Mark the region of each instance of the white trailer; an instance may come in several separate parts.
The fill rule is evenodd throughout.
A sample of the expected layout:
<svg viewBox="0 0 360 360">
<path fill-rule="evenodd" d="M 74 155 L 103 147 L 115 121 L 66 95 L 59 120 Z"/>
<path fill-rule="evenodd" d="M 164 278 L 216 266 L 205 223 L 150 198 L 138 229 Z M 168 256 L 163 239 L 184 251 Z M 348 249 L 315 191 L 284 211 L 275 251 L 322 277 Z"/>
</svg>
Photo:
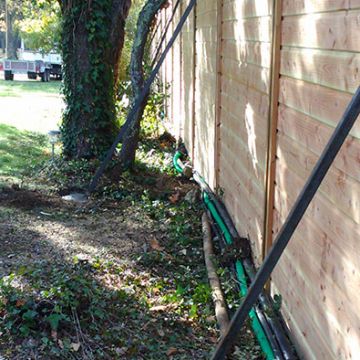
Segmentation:
<svg viewBox="0 0 360 360">
<path fill-rule="evenodd" d="M 21 49 L 18 53 L 18 56 L 19 60 L 23 60 L 32 61 L 41 60 L 46 63 L 50 63 L 51 65 L 50 74 L 57 79 L 61 80 L 62 78 L 62 58 L 60 54 L 52 52 L 51 53 L 43 54 L 35 51 L 25 50 Z"/>
<path fill-rule="evenodd" d="M 29 79 L 36 79 L 38 75 L 44 83 L 50 81 L 50 76 L 51 64 L 45 62 L 41 60 L 32 61 L 18 60 L 4 60 L 3 62 L 4 76 L 5 80 L 10 81 L 14 79 L 14 74 L 27 74 Z"/>
</svg>

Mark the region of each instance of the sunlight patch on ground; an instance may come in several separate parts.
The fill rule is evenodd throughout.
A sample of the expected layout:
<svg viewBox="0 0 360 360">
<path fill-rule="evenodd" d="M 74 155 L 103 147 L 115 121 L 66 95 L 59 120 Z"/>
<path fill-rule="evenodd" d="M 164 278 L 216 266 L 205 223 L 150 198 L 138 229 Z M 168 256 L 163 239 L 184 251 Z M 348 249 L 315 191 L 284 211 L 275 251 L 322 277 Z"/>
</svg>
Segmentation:
<svg viewBox="0 0 360 360">
<path fill-rule="evenodd" d="M 0 74 L 0 123 L 14 126 L 21 130 L 26 130 L 38 132 L 45 134 L 50 130 L 58 128 L 61 120 L 61 115 L 64 108 L 64 103 L 60 95 L 60 82 L 42 83 L 38 81 L 23 81 L 5 82 Z"/>
</svg>

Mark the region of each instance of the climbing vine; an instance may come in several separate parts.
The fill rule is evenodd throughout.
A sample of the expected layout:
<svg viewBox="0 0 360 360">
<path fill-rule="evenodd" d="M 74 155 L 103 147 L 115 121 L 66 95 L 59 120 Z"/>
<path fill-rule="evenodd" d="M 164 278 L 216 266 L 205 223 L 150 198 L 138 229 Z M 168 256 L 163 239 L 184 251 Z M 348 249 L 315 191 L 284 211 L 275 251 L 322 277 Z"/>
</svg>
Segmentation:
<svg viewBox="0 0 360 360">
<path fill-rule="evenodd" d="M 66 109 L 63 114 L 62 133 L 64 148 L 64 156 L 71 158 L 82 158 L 101 157 L 111 144 L 118 129 L 115 112 L 114 71 L 118 60 L 114 54 L 114 46 L 109 35 L 113 33 L 114 22 L 112 10 L 115 6 L 113 0 L 94 0 L 90 1 L 74 0 L 66 2 L 62 6 L 63 18 L 62 48 L 64 68 L 64 84 L 63 89 L 66 105 Z"/>
</svg>

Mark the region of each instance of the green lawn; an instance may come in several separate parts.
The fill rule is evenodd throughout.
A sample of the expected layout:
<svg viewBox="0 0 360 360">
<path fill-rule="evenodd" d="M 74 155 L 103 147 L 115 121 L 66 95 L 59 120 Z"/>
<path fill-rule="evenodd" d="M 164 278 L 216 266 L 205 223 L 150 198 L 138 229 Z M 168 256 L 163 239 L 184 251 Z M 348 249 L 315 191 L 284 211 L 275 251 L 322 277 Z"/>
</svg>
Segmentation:
<svg viewBox="0 0 360 360">
<path fill-rule="evenodd" d="M 27 131 L 21 131 L 14 127 L 0 123 L 0 184 L 8 181 L 19 182 L 23 176 L 29 174 L 33 166 L 44 160 L 49 159 L 50 153 L 47 136 Z"/>
<path fill-rule="evenodd" d="M 11 81 L 6 81 L 2 79 L 0 81 L 0 97 L 19 97 L 23 96 L 27 94 L 36 94 L 44 96 L 58 95 L 60 93 L 61 81 L 51 81 L 47 83 L 44 83 L 40 81 L 17 81 L 19 80 Z"/>
<path fill-rule="evenodd" d="M 39 132 L 45 134 L 50 130 L 57 129 L 60 123 L 64 106 L 63 100 L 60 94 L 61 83 L 57 81 L 47 83 L 43 83 L 39 81 L 26 80 L 22 81 L 6 81 L 0 78 L 0 108 L 1 114 L 0 119 L 0 123 L 13 126 L 20 130 L 25 130 Z"/>
</svg>

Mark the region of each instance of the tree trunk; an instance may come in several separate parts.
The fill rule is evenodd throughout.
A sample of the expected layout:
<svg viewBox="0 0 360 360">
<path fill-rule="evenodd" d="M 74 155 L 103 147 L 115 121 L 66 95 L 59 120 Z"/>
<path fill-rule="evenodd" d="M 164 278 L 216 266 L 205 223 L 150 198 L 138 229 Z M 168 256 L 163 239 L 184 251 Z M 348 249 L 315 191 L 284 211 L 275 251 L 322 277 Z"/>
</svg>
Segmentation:
<svg viewBox="0 0 360 360">
<path fill-rule="evenodd" d="M 137 29 L 132 50 L 130 66 L 131 79 L 133 94 L 133 105 L 142 93 L 144 82 L 144 69 L 143 69 L 145 50 L 146 45 L 153 21 L 157 13 L 168 0 L 148 0 L 139 14 L 137 25 Z M 133 167 L 138 146 L 141 120 L 146 106 L 149 94 L 148 93 L 135 116 L 134 120 L 125 133 L 119 158 L 122 168 L 129 168 Z"/>
<path fill-rule="evenodd" d="M 5 2 L 5 6 L 6 28 L 6 58 L 9 59 L 17 59 L 17 37 L 13 27 L 14 23 L 15 15 L 8 3 L 8 0 Z"/>
<path fill-rule="evenodd" d="M 111 146 L 118 130 L 115 108 L 115 97 L 114 90 L 117 79 L 117 68 L 124 41 L 124 32 L 125 22 L 130 5 L 130 0 L 64 0 L 60 2 L 63 16 L 63 31 L 62 40 L 64 80 L 64 92 L 66 104 L 66 109 L 63 116 L 62 133 L 64 145 L 64 155 L 69 158 L 89 158 L 102 156 L 105 151 Z"/>
</svg>

